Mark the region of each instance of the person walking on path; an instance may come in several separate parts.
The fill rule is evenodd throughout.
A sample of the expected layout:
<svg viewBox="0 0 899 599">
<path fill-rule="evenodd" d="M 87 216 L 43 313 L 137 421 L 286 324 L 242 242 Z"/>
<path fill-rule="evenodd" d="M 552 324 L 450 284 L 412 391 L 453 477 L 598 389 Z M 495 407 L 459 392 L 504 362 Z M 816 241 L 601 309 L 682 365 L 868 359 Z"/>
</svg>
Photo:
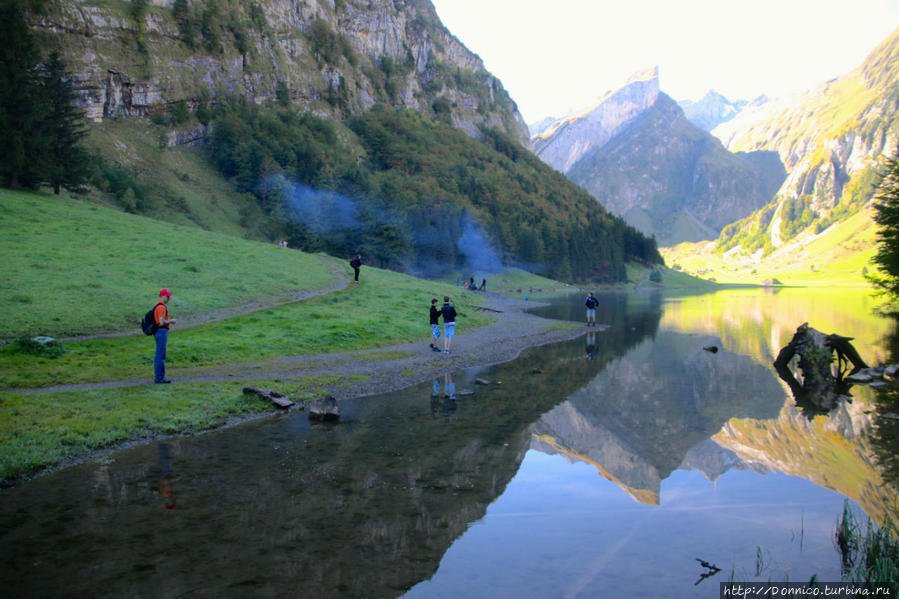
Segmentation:
<svg viewBox="0 0 899 599">
<path fill-rule="evenodd" d="M 587 309 L 586 316 L 587 326 L 595 326 L 596 308 L 599 304 L 598 300 L 594 296 L 593 292 L 589 292 L 589 294 L 585 302 L 585 305 Z"/>
<path fill-rule="evenodd" d="M 451 352 L 452 341 L 455 335 L 455 319 L 457 315 L 455 308 L 450 302 L 450 298 L 448 296 L 444 296 L 444 302 L 441 311 L 444 323 L 444 354 L 450 354 Z"/>
<path fill-rule="evenodd" d="M 360 268 L 362 264 L 361 254 L 357 254 L 350 262 L 350 264 L 354 270 L 354 282 L 358 285 L 359 279 Z"/>
<path fill-rule="evenodd" d="M 432 297 L 430 309 L 430 322 L 432 330 L 432 337 L 430 347 L 433 351 L 438 352 L 440 351 L 436 344 L 437 339 L 439 339 L 440 335 L 439 319 L 441 312 L 437 307 L 438 299 Z"/>
<path fill-rule="evenodd" d="M 168 334 L 170 325 L 176 323 L 175 319 L 170 318 L 167 304 L 172 295 L 170 291 L 166 289 L 162 289 L 159 293 L 159 300 L 154 309 L 154 320 L 158 328 L 154 334 L 156 345 L 154 360 L 154 382 L 158 384 L 166 384 L 171 383 L 171 380 L 165 378 L 165 366 L 167 347 Z"/>
</svg>

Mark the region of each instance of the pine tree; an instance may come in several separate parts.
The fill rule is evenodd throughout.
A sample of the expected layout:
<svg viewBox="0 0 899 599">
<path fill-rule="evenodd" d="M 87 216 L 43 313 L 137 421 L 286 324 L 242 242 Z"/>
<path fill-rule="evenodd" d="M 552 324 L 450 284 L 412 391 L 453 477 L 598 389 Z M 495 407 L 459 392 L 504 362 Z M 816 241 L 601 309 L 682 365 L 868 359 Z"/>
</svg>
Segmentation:
<svg viewBox="0 0 899 599">
<path fill-rule="evenodd" d="M 47 111 L 43 125 L 43 140 L 47 159 L 42 174 L 43 181 L 50 184 L 58 196 L 61 185 L 69 189 L 76 189 L 85 183 L 88 158 L 86 151 L 77 144 L 88 133 L 84 126 L 83 114 L 75 105 L 76 96 L 74 92 L 71 80 L 67 74 L 65 62 L 54 51 L 42 69 L 43 90 L 47 105 Z"/>
<path fill-rule="evenodd" d="M 34 187 L 39 184 L 43 156 L 39 146 L 42 136 L 34 134 L 39 130 L 44 114 L 44 105 L 38 68 L 40 57 L 31 32 L 22 15 L 22 3 L 16 0 L 0 0 L 0 54 L 0 138 L 3 142 L 0 146 L 0 175 L 7 185 L 14 187 Z"/>
</svg>

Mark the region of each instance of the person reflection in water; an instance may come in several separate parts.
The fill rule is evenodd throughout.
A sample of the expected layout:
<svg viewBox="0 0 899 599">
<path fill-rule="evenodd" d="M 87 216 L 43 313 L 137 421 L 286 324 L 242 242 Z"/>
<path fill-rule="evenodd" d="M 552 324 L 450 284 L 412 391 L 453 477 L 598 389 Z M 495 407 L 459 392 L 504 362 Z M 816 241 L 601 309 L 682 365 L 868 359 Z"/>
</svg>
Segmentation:
<svg viewBox="0 0 899 599">
<path fill-rule="evenodd" d="M 596 336 L 595 332 L 589 332 L 586 337 L 586 347 L 585 351 L 587 360 L 592 360 L 595 356 L 597 348 L 596 347 Z"/>
<path fill-rule="evenodd" d="M 455 400 L 456 398 L 455 389 L 455 384 L 453 381 L 451 374 L 447 373 L 444 378 L 444 397 L 448 399 Z"/>
<path fill-rule="evenodd" d="M 441 384 L 440 379 L 434 379 L 431 394 L 431 407 L 432 415 L 435 419 L 440 416 L 449 417 L 456 409 L 456 397 L 455 384 L 450 373 L 444 375 L 443 386 L 443 394 L 441 395 L 440 391 Z"/>
<path fill-rule="evenodd" d="M 170 510 L 176 508 L 176 503 L 174 493 L 174 476 L 172 468 L 172 461 L 169 452 L 169 446 L 164 443 L 159 443 L 158 446 L 161 475 L 159 486 L 160 493 L 165 503 L 166 509 Z"/>
</svg>

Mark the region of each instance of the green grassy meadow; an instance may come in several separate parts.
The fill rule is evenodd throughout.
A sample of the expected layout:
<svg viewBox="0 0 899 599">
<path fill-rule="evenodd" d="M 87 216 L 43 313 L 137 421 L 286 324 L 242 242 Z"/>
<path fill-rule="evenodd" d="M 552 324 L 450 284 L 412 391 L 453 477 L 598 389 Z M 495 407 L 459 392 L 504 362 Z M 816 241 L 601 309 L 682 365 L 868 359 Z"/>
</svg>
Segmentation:
<svg viewBox="0 0 899 599">
<path fill-rule="evenodd" d="M 862 211 L 833 226 L 822 234 L 790 242 L 766 258 L 755 260 L 737 253 L 718 253 L 714 247 L 714 242 L 684 243 L 673 247 L 660 249 L 668 265 L 672 267 L 676 265 L 685 272 L 721 284 L 763 284 L 764 280 L 775 279 L 785 285 L 818 287 L 825 286 L 870 286 L 864 275 L 871 267 L 871 259 L 876 251 L 877 226 L 873 224 L 870 212 Z"/>
<path fill-rule="evenodd" d="M 0 347 L 0 389 L 21 389 L 90 382 L 152 380 L 153 339 L 140 333 L 138 320 L 155 302 L 159 288 L 167 287 L 175 293 L 169 305 L 173 317 L 207 312 L 298 289 L 321 290 L 336 283 L 338 276 L 350 280 L 349 266 L 325 257 L 131 215 L 71 197 L 0 190 L 0 251 L 5 259 L 5 281 L 0 294 L 6 309 L 0 317 L 0 337 L 8 342 Z M 426 319 L 431 297 L 451 296 L 467 329 L 492 323 L 490 315 L 473 310 L 483 299 L 450 283 L 424 280 L 390 271 L 363 266 L 360 283 L 300 301 L 181 330 L 173 327 L 168 350 L 167 372 L 176 377 L 198 368 L 226 370 L 231 365 L 258 365 L 280 357 L 374 349 L 425 338 L 429 330 Z M 11 480 L 111 445 L 158 435 L 189 433 L 219 426 L 231 417 L 268 411 L 268 404 L 241 396 L 242 380 L 225 383 L 187 383 L 174 386 L 135 385 L 114 388 L 38 392 L 34 394 L 0 393 L 0 480 Z M 37 352 L 16 340 L 38 334 L 54 336 L 131 329 L 133 334 L 110 338 L 65 341 L 59 356 Z M 312 398 L 323 384 L 322 377 L 303 377 L 276 384 L 294 397 Z M 527 274 L 515 274 L 524 284 L 530 280 Z"/>
<path fill-rule="evenodd" d="M 327 262 L 320 257 L 186 226 L 170 224 L 105 208 L 96 204 L 60 196 L 34 194 L 0 189 L 0 253 L 3 257 L 4 284 L 0 288 L 0 301 L 7 308 L 0 313 L 0 340 L 38 335 L 63 336 L 95 331 L 138 330 L 141 316 L 154 305 L 160 288 L 169 288 L 174 294 L 170 303 L 171 313 L 183 316 L 238 305 L 255 298 L 274 296 L 296 288 L 318 290 L 335 281 Z"/>
</svg>

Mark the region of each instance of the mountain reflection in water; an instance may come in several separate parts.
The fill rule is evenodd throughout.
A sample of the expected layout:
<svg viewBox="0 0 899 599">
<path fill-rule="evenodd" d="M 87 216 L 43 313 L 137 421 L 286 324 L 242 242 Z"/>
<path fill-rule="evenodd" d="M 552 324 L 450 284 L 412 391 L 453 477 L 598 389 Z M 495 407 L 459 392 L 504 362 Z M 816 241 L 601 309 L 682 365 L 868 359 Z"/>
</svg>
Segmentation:
<svg viewBox="0 0 899 599">
<path fill-rule="evenodd" d="M 866 438 L 866 398 L 858 398 L 845 412 L 812 420 L 794 414 L 787 394 L 763 356 L 733 350 L 728 331 L 659 329 L 666 305 L 659 296 L 603 298 L 597 320 L 612 327 L 572 342 L 532 349 L 508 364 L 447 374 L 434 381 L 396 393 L 344 402 L 338 425 L 311 425 L 300 411 L 193 438 L 173 439 L 113 454 L 109 460 L 62 470 L 0 494 L 0 583 L 5 596 L 257 597 L 398 597 L 411 589 L 410 596 L 594 596 L 600 590 L 628 597 L 650 589 L 680 589 L 671 596 L 693 596 L 698 556 L 737 572 L 762 544 L 776 551 L 802 544 L 784 536 L 804 526 L 803 566 L 827 575 L 831 555 L 838 574 L 838 558 L 828 540 L 843 495 L 857 499 L 868 513 L 888 513 L 890 490 L 880 484 Z M 575 321 L 584 317 L 579 306 L 569 301 L 556 307 Z M 556 453 L 589 469 L 562 470 Z M 742 521 L 752 521 L 763 537 L 750 538 Z M 701 486 L 705 480 L 728 482 L 712 493 Z M 702 587 L 716 597 L 718 578 Z M 715 355 L 701 349 L 712 344 L 722 347 Z"/>
</svg>

